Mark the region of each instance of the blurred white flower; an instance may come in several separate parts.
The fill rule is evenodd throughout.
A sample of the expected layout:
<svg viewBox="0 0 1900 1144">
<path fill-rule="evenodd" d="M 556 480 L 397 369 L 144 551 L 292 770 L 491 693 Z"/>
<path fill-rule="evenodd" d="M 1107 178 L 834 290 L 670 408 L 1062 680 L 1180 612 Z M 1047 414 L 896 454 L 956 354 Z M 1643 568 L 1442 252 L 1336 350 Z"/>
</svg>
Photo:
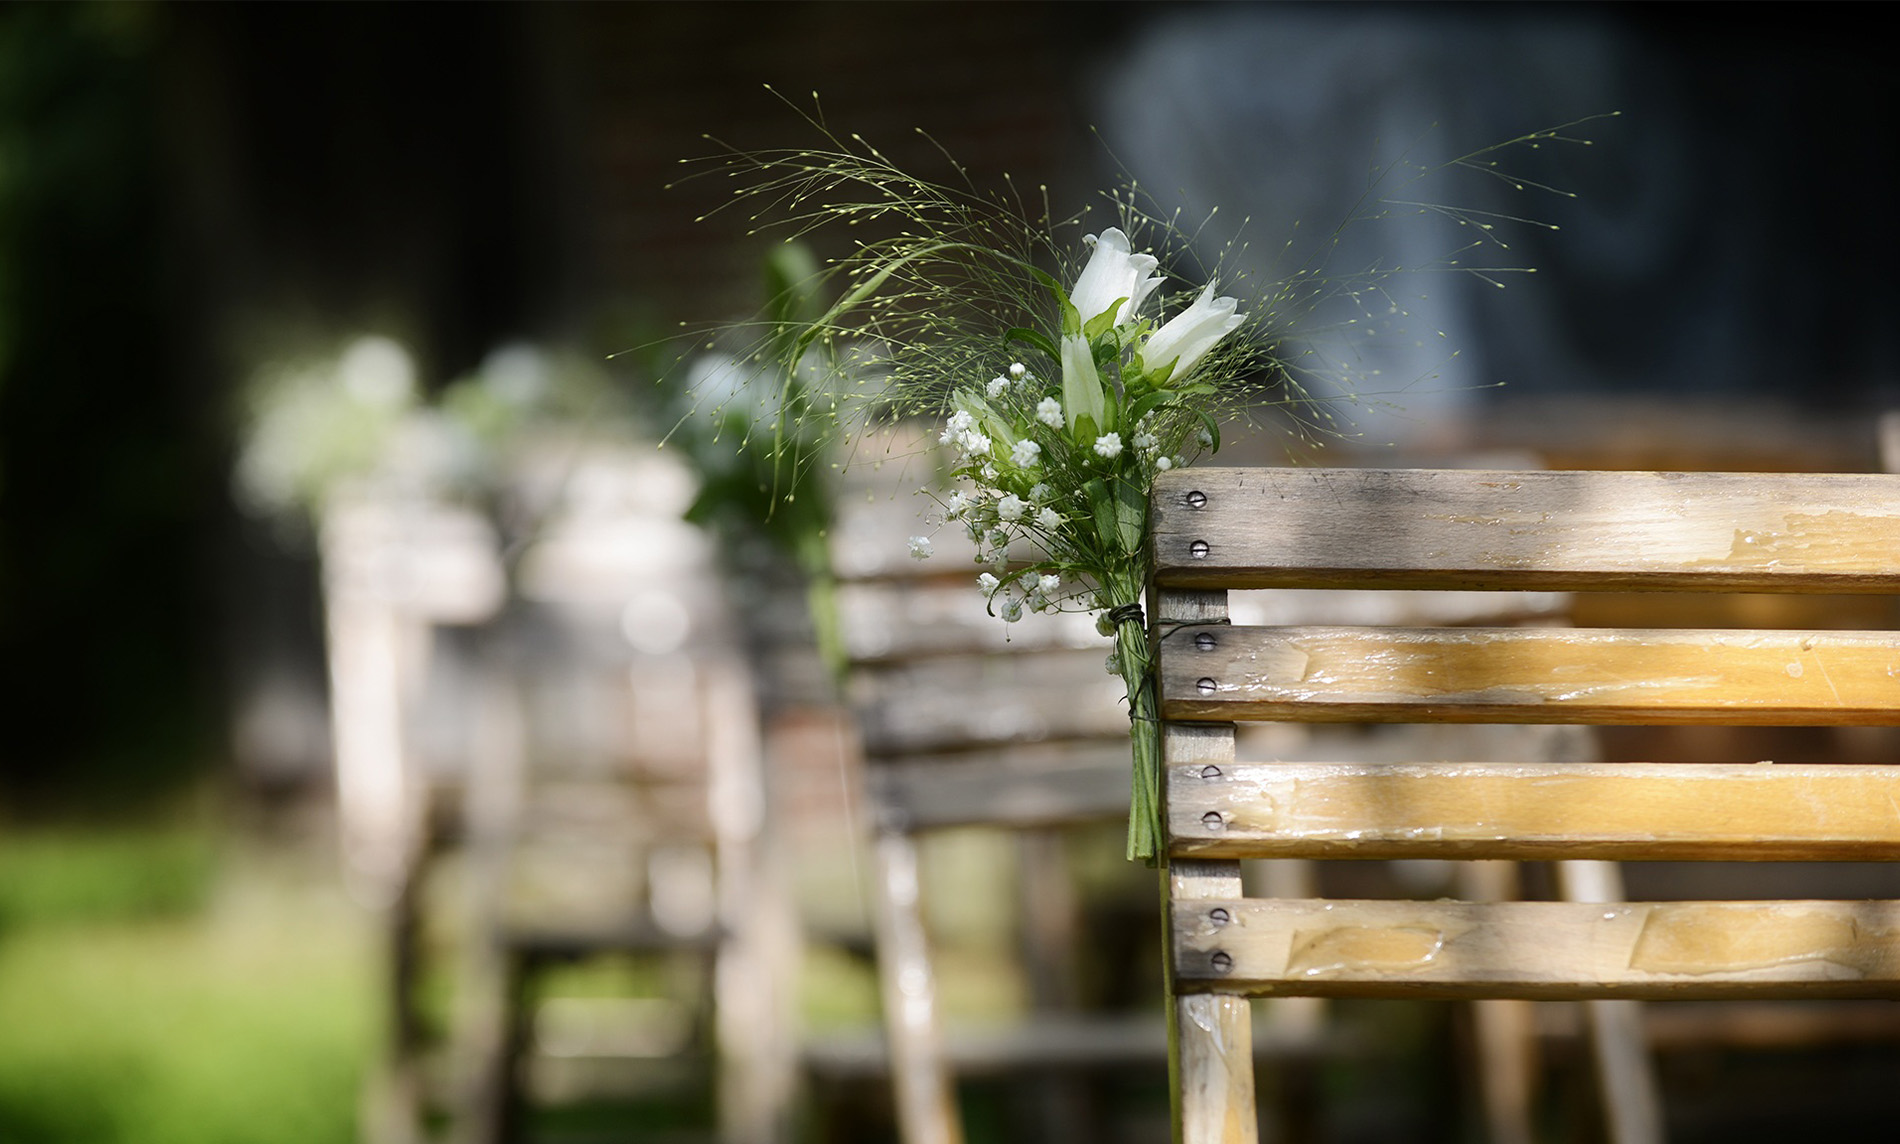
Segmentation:
<svg viewBox="0 0 1900 1144">
<path fill-rule="evenodd" d="M 1026 468 L 1034 466 L 1038 463 L 1042 447 L 1037 442 L 1027 439 L 1021 439 L 1013 446 L 1011 459 L 1017 466 Z"/>
<path fill-rule="evenodd" d="M 1019 521 L 1024 516 L 1028 506 L 1023 500 L 1013 494 L 1006 494 L 997 502 L 997 513 L 1000 520 L 1007 522 Z"/>
<path fill-rule="evenodd" d="M 933 546 L 930 538 L 923 536 L 911 536 L 908 541 L 909 552 L 912 557 L 919 560 L 928 559 L 933 553 Z"/>
<path fill-rule="evenodd" d="M 1053 509 L 1044 506 L 1037 514 L 1037 524 L 1046 530 L 1053 531 L 1060 527 L 1063 522 L 1063 517 Z"/>
<path fill-rule="evenodd" d="M 1035 413 L 1037 420 L 1052 428 L 1062 428 L 1064 423 L 1064 415 L 1062 407 L 1059 401 L 1053 397 L 1045 397 L 1038 403 Z"/>
<path fill-rule="evenodd" d="M 1095 441 L 1093 447 L 1094 452 L 1103 458 L 1112 459 L 1118 457 L 1122 451 L 1123 447 L 1119 434 L 1111 432 L 1098 437 Z"/>
<path fill-rule="evenodd" d="M 997 577 L 988 571 L 979 574 L 977 581 L 979 589 L 986 594 L 995 592 L 1000 583 Z"/>
</svg>

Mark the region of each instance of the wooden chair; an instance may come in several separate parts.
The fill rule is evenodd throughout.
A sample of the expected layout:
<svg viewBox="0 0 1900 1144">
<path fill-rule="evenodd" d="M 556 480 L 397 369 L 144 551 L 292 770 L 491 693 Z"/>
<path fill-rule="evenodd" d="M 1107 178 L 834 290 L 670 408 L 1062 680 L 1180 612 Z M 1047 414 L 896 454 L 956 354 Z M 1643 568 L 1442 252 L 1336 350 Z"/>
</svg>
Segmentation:
<svg viewBox="0 0 1900 1144">
<path fill-rule="evenodd" d="M 1900 638 L 1891 632 L 1245 627 L 1227 623 L 1230 588 L 1890 593 L 1900 589 L 1900 476 L 1286 469 L 1202 469 L 1165 475 L 1154 490 L 1155 623 L 1164 743 L 1170 998 L 1178 1139 L 1192 1142 L 1253 1140 L 1255 1118 L 1247 997 L 1532 998 L 1900 997 L 1900 902 L 1806 901 L 1653 903 L 1267 900 L 1244 897 L 1238 861 L 1254 857 L 1329 858 L 1839 860 L 1900 857 L 1900 768 L 1889 766 L 1546 764 L 1423 760 L 1397 765 L 1235 763 L 1235 720 L 1619 724 L 1892 725 L 1900 704 Z"/>
<path fill-rule="evenodd" d="M 1075 888 L 1063 857 L 1060 830 L 1125 817 L 1129 790 L 1127 722 L 1118 680 L 1104 671 L 1105 643 L 1085 614 L 1033 614 L 1012 626 L 989 614 L 976 586 L 972 556 L 940 532 L 937 557 L 921 564 L 906 553 L 906 537 L 924 530 L 925 501 L 911 495 L 929 462 L 920 458 L 908 471 L 858 477 L 867 487 L 844 499 L 832 539 L 843 641 L 852 664 L 847 690 L 864 758 L 862 808 L 870 838 L 869 890 L 888 1058 L 868 1061 L 844 1044 L 815 1044 L 813 1064 L 828 1073 L 888 1068 L 900 1134 L 910 1144 L 946 1144 L 964 1139 L 955 1078 L 1033 1073 L 1053 1092 L 1063 1070 L 1154 1062 L 1165 1050 L 1165 1025 L 1143 1014 L 1082 1014 L 1069 1007 L 1077 927 Z M 920 842 L 938 832 L 973 825 L 1011 832 L 1022 892 L 996 907 L 1013 917 L 1031 1019 L 999 1026 L 945 1028 L 932 939 L 927 936 Z"/>
<path fill-rule="evenodd" d="M 999 1073 L 1049 1075 L 1085 1068 L 1159 1063 L 1166 1051 L 1166 1023 L 1145 1016 L 1077 1012 L 1073 980 L 1079 940 L 1071 875 L 1060 861 L 1058 830 L 1125 819 L 1130 766 L 1120 680 L 1102 670 L 1106 644 L 1086 614 L 1034 615 L 1008 627 L 985 609 L 964 544 L 939 532 L 937 557 L 922 563 L 908 557 L 905 538 L 926 529 L 914 471 L 843 503 L 833 540 L 846 647 L 852 659 L 851 696 L 863 739 L 866 814 L 872 834 L 872 899 L 895 1103 L 904 1140 L 961 1140 L 955 1079 Z M 1018 845 L 1017 931 L 1032 1013 L 1024 1025 L 978 1031 L 945 1029 L 924 921 L 918 843 L 937 831 L 973 826 L 1014 832 Z M 1559 622 L 1568 598 L 1555 592 L 1430 594 L 1386 592 L 1341 599 L 1321 593 L 1249 594 L 1235 605 L 1261 619 L 1333 623 L 1374 615 L 1449 624 Z M 1527 1048 L 1536 1038 L 1526 1014 L 1500 1002 L 1477 1007 L 1475 1021 L 1490 1141 L 1505 1144 L 1528 1139 Z M 1369 1042 L 1306 1004 L 1270 1006 L 1254 1032 L 1254 1055 L 1288 1065 L 1367 1050 Z M 1307 728 L 1257 744 L 1255 752 L 1291 759 L 1379 759 L 1425 750 L 1420 738 L 1443 739 L 1442 728 Z M 1463 729 L 1458 748 L 1475 758 L 1555 760 L 1591 757 L 1583 728 Z M 1494 866 L 1472 869 L 1460 882 L 1466 893 L 1508 894 L 1508 874 Z M 1282 862 L 1256 872 L 1279 887 L 1307 885 L 1313 875 L 1299 863 Z M 1599 1037 L 1597 1043 L 1626 1045 L 1616 1059 L 1631 1060 L 1635 1037 Z M 1608 893 L 1613 871 L 1598 871 L 1598 893 Z M 1299 1111 L 1279 1109 L 1290 1130 Z M 1065 1130 L 1058 1114 L 1049 1131 Z"/>
<path fill-rule="evenodd" d="M 749 667 L 734 643 L 709 539 L 681 518 L 691 483 L 674 465 L 646 450 L 596 448 L 562 455 L 557 506 L 519 560 L 516 598 L 493 633 L 487 690 L 468 710 L 477 728 L 466 806 L 468 915 L 458 1042 L 461 1091 L 452 1131 L 465 1144 L 522 1140 L 533 1099 L 711 1087 L 718 1138 L 731 1144 L 770 1144 L 788 1137 L 794 1066 L 780 900 L 773 893 L 756 707 Z M 543 998 L 535 986 L 560 965 L 603 958 L 639 963 L 668 986 L 660 996 Z"/>
<path fill-rule="evenodd" d="M 382 1056 L 368 1074 L 361 1135 L 372 1144 L 407 1144 L 418 1137 L 427 1112 L 425 1022 L 418 996 L 422 968 L 423 903 L 429 867 L 450 831 L 461 776 L 444 759 L 457 753 L 430 733 L 440 721 L 425 718 L 443 679 L 461 666 L 453 637 L 491 621 L 507 594 L 494 530 L 482 516 L 405 490 L 370 485 L 343 489 L 325 506 L 319 534 L 339 832 L 344 881 L 352 896 L 373 911 L 379 925 L 386 1025 Z"/>
</svg>

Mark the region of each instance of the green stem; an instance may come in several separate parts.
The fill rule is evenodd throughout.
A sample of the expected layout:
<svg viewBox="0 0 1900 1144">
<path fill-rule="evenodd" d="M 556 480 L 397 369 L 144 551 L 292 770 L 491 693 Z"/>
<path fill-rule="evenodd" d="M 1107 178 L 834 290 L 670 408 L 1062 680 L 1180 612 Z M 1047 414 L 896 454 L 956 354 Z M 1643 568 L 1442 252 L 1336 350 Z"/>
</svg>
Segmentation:
<svg viewBox="0 0 1900 1144">
<path fill-rule="evenodd" d="M 1117 658 L 1129 702 L 1132 778 L 1126 857 L 1153 865 L 1161 832 L 1160 813 L 1160 731 L 1149 632 L 1138 618 L 1128 617 L 1115 625 Z M 1111 578 L 1106 587 L 1111 609 L 1139 603 L 1144 579 L 1132 573 Z"/>
</svg>

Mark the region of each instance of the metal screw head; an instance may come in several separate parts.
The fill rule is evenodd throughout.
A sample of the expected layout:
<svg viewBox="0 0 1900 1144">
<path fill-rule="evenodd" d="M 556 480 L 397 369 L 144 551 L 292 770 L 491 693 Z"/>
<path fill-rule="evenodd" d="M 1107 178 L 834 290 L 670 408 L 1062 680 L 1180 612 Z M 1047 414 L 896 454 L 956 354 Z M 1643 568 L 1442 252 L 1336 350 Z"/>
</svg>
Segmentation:
<svg viewBox="0 0 1900 1144">
<path fill-rule="evenodd" d="M 1216 691 L 1218 686 L 1217 681 L 1210 677 L 1203 677 L 1197 681 L 1197 690 L 1204 695 L 1211 695 Z"/>
<path fill-rule="evenodd" d="M 1206 559 L 1210 552 L 1210 545 L 1204 540 L 1196 539 L 1189 544 L 1189 555 L 1195 559 Z"/>
<path fill-rule="evenodd" d="M 1228 909 L 1216 907 L 1208 915 L 1210 922 L 1216 926 L 1225 926 L 1232 919 Z"/>
<path fill-rule="evenodd" d="M 1186 493 L 1183 499 L 1186 506 L 1197 510 L 1204 507 L 1207 501 L 1205 493 L 1199 490 L 1193 490 Z"/>
<path fill-rule="evenodd" d="M 1233 967 L 1233 957 L 1225 951 L 1215 951 L 1210 958 L 1210 965 L 1217 972 L 1225 974 L 1231 971 Z"/>
<path fill-rule="evenodd" d="M 1204 826 L 1211 831 L 1220 831 L 1224 825 L 1224 821 L 1220 812 L 1210 810 L 1203 815 L 1201 820 Z"/>
<path fill-rule="evenodd" d="M 1210 763 L 1204 767 L 1200 773 L 1200 777 L 1207 779 L 1212 779 L 1220 777 L 1222 773 L 1219 767 Z"/>
<path fill-rule="evenodd" d="M 1216 646 L 1216 638 L 1209 632 L 1198 632 L 1194 638 L 1194 645 L 1198 651 L 1212 651 Z"/>
</svg>

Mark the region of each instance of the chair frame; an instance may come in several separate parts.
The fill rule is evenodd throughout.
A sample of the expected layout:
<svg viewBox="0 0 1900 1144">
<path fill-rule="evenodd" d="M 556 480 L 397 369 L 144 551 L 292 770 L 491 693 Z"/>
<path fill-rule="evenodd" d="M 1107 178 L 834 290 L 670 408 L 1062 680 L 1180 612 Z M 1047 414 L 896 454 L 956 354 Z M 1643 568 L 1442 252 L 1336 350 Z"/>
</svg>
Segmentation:
<svg viewBox="0 0 1900 1144">
<path fill-rule="evenodd" d="M 1235 628 L 1226 622 L 1229 588 L 1900 592 L 1900 477 L 1889 475 L 1274 469 L 1193 469 L 1160 477 L 1153 498 L 1154 595 L 1168 836 L 1165 881 L 1177 1140 L 1253 1141 L 1255 1120 L 1247 997 L 1602 998 L 1900 996 L 1900 903 L 1313 902 L 1246 900 L 1239 882 L 1243 857 L 1868 860 L 1900 858 L 1900 767 L 1433 763 L 1390 768 L 1239 766 L 1234 762 L 1234 720 L 1777 725 L 1894 725 L 1900 638 L 1891 632 L 1480 631 Z"/>
</svg>

